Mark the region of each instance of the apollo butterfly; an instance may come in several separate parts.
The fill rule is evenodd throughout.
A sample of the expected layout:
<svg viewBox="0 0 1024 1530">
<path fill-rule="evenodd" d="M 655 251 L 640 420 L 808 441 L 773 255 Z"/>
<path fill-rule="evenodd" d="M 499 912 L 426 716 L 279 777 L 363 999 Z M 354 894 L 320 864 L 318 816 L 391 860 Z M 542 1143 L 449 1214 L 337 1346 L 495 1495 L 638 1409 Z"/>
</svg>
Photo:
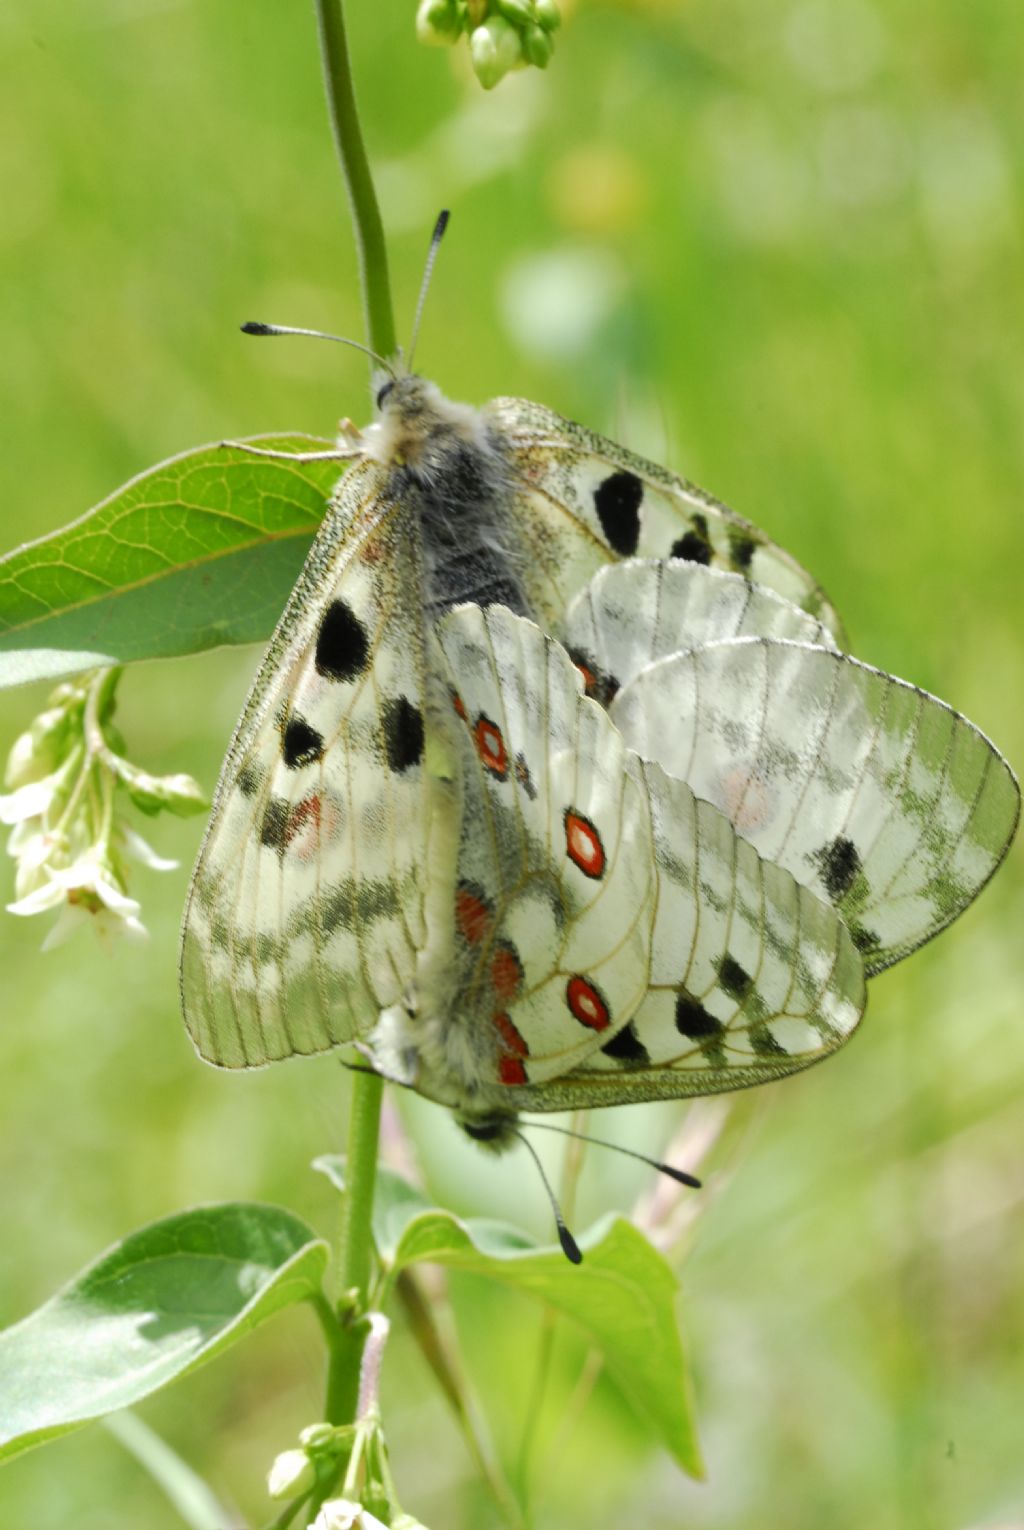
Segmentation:
<svg viewBox="0 0 1024 1530">
<path fill-rule="evenodd" d="M 357 1042 L 379 1071 L 454 1109 L 473 1136 L 503 1145 L 519 1113 L 715 1092 L 777 1078 L 815 1061 L 845 1042 L 865 1007 L 865 978 L 929 938 L 965 908 L 999 864 L 1016 826 L 1019 793 L 1009 767 L 983 734 L 939 701 L 840 652 L 838 619 L 817 583 L 765 535 L 692 485 L 536 404 L 501 398 L 478 410 L 446 400 L 431 382 L 393 365 L 376 379 L 377 421 L 361 432 L 344 425 L 335 456 L 350 462 L 262 664 L 228 753 L 186 908 L 180 971 L 185 1018 L 200 1055 L 218 1066 L 244 1068 Z"/>
</svg>

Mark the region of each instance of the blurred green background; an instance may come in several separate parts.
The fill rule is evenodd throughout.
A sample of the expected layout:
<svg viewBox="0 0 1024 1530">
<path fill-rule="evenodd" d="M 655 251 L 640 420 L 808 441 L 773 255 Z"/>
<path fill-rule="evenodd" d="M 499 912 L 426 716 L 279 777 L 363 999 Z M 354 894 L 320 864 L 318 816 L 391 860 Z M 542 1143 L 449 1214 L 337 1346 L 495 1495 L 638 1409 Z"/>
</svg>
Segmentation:
<svg viewBox="0 0 1024 1530">
<path fill-rule="evenodd" d="M 406 330 L 435 211 L 453 208 L 417 358 L 452 396 L 478 401 L 503 392 L 536 398 L 686 472 L 766 528 L 825 582 L 862 657 L 939 693 L 1024 763 L 1022 221 L 1024 12 L 1003 0 L 699 0 L 575 5 L 548 73 L 521 74 L 485 96 L 458 57 L 415 44 L 412 0 L 349 0 L 361 102 L 392 242 L 395 299 Z M 544 1410 L 532 1401 L 541 1316 L 525 1302 L 466 1278 L 453 1286 L 473 1377 L 513 1472 L 526 1414 L 537 1425 L 537 1527 L 964 1529 L 1024 1524 L 1024 1170 L 1024 869 L 1019 847 L 991 889 L 942 939 L 874 983 L 866 1024 L 828 1066 L 734 1103 L 682 1272 L 709 1481 L 694 1485 L 647 1445 L 618 1394 L 601 1380 L 573 1428 L 561 1429 L 583 1352 L 569 1332 L 559 1336 Z M 363 361 L 332 346 L 251 344 L 236 329 L 249 316 L 362 333 L 354 258 L 322 100 L 313 22 L 306 0 L 7 0 L 0 15 L 0 500 L 5 547 L 59 526 L 159 457 L 223 436 L 286 429 L 330 433 L 338 416 L 369 417 Z M 278 1200 L 331 1232 L 337 1204 L 308 1159 L 343 1144 L 346 1084 L 333 1059 L 227 1078 L 195 1060 L 177 1014 L 174 953 L 185 871 L 136 879 L 153 941 L 103 956 L 87 933 L 41 957 L 42 924 L 0 917 L 0 1178 L 3 1186 L 0 1321 L 14 1321 L 120 1234 L 185 1204 L 236 1197 Z M 321 1411 L 320 1351 L 312 1318 L 292 1312 L 141 1412 L 255 1524 L 271 1516 L 261 1479 L 274 1454 Z M 36 1452 L 0 1473 L 0 1524 L 168 1530 L 179 1522 L 134 1462 L 99 1428 Z M 136 669 L 123 686 L 122 720 L 135 759 L 156 772 L 188 769 L 210 786 L 258 655 L 244 650 Z M 388 1357 L 383 1400 L 400 1494 L 432 1530 L 488 1530 L 499 1522 L 417 1353 L 399 1327 Z M 433 1192 L 448 1206 L 549 1225 L 543 1194 L 523 1154 L 495 1164 L 462 1141 L 445 1113 L 415 1101 L 403 1110 Z M 584 1171 L 575 1223 L 632 1202 L 649 1178 L 637 1165 L 592 1154 Z M 687 1107 L 609 1111 L 594 1127 L 658 1152 Z M 151 837 L 188 866 L 201 825 L 159 821 Z M 3 739 L 13 739 L 45 694 L 3 694 Z M 713 1128 L 715 1105 L 690 1118 L 694 1134 Z"/>
</svg>

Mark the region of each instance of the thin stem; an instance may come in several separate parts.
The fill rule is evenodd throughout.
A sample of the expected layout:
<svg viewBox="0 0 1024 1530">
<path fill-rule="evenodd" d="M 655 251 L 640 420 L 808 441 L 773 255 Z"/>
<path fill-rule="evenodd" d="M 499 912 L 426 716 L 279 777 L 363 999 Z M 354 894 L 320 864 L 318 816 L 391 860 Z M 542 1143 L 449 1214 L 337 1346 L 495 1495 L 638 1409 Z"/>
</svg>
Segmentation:
<svg viewBox="0 0 1024 1530">
<path fill-rule="evenodd" d="M 105 759 L 111 753 L 101 726 L 110 708 L 110 703 L 123 672 L 123 667 L 113 667 L 98 671 L 90 683 L 87 692 L 84 715 L 84 729 L 87 745 L 91 753 Z"/>
<path fill-rule="evenodd" d="M 127 1410 L 104 1417 L 102 1422 L 107 1431 L 129 1452 L 163 1492 L 189 1530 L 222 1530 L 231 1525 L 240 1526 L 243 1522 L 228 1512 L 209 1486 L 169 1445 L 135 1414 Z"/>
<path fill-rule="evenodd" d="M 365 1316 L 371 1275 L 373 1246 L 371 1222 L 376 1175 L 377 1154 L 383 1080 L 373 1073 L 353 1073 L 346 1166 L 346 1187 L 342 1202 L 338 1257 L 338 1280 L 342 1306 L 337 1331 L 331 1336 L 325 1417 L 332 1424 L 348 1423 L 354 1419 L 358 1401 L 361 1358 L 369 1327 Z"/>
<path fill-rule="evenodd" d="M 329 1346 L 326 1417 L 333 1424 L 349 1423 L 355 1418 L 359 1389 L 360 1361 L 367 1334 L 366 1314 L 372 1263 L 372 1218 L 383 1081 L 372 1073 L 352 1074 L 346 1180 L 338 1258 L 340 1305 L 336 1330 L 328 1330 Z M 349 199 L 358 256 L 368 345 L 381 356 L 388 357 L 397 349 L 383 227 L 357 111 L 342 0 L 315 0 L 315 5 L 329 114 Z"/>
<path fill-rule="evenodd" d="M 342 1293 L 358 1292 L 356 1311 L 364 1312 L 370 1280 L 373 1250 L 371 1223 L 376 1174 L 378 1142 L 384 1079 L 373 1072 L 353 1072 L 346 1165 L 346 1192 L 342 1202 L 342 1221 L 339 1244 L 339 1288 Z"/>
<path fill-rule="evenodd" d="M 385 358 L 394 354 L 397 347 L 383 227 L 356 106 L 342 0 L 315 0 L 330 118 L 350 202 L 356 240 L 368 344 Z"/>
<path fill-rule="evenodd" d="M 396 1291 L 405 1308 L 410 1331 L 448 1401 L 473 1461 L 507 1522 L 515 1530 L 523 1530 L 523 1515 L 470 1394 L 458 1359 L 457 1343 L 451 1330 L 450 1318 L 444 1321 L 445 1310 L 436 1299 L 429 1299 L 414 1271 L 406 1269 L 399 1274 L 395 1283 Z"/>
</svg>

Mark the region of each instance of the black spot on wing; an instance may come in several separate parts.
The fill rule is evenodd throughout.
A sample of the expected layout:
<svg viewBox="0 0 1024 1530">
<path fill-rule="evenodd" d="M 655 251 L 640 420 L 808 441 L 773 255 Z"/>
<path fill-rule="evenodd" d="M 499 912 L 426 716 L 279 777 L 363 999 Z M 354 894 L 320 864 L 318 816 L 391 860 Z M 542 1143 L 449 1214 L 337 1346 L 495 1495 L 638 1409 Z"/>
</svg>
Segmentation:
<svg viewBox="0 0 1024 1530">
<path fill-rule="evenodd" d="M 260 843 L 282 855 L 286 846 L 289 811 L 289 804 L 283 799 L 271 797 L 265 809 L 260 828 Z"/>
<path fill-rule="evenodd" d="M 708 1012 L 700 1003 L 684 991 L 679 991 L 676 996 L 674 1020 L 676 1028 L 680 1034 L 689 1039 L 697 1041 L 704 1041 L 719 1035 L 723 1028 L 722 1023 Z"/>
<path fill-rule="evenodd" d="M 567 651 L 573 663 L 580 672 L 584 680 L 585 694 L 598 702 L 603 706 L 608 707 L 621 687 L 617 678 L 599 668 L 595 661 L 587 652 L 577 647 L 569 647 Z"/>
<path fill-rule="evenodd" d="M 328 679 L 347 682 L 357 677 L 366 666 L 369 650 L 369 645 L 365 627 L 345 600 L 335 599 L 327 608 L 321 621 L 316 640 L 315 666 L 318 673 Z"/>
<path fill-rule="evenodd" d="M 643 483 L 637 475 L 624 470 L 610 475 L 594 491 L 595 507 L 606 537 L 613 550 L 621 556 L 631 556 L 636 552 L 640 533 L 640 520 L 639 511 L 644 491 Z"/>
<path fill-rule="evenodd" d="M 784 1049 L 764 1023 L 750 1025 L 749 1034 L 752 1047 L 761 1056 L 779 1057 L 787 1055 Z"/>
<path fill-rule="evenodd" d="M 258 790 L 264 778 L 264 772 L 257 766 L 250 762 L 242 766 L 238 773 L 236 780 L 238 789 L 244 797 L 251 798 Z"/>
<path fill-rule="evenodd" d="M 752 981 L 750 976 L 736 959 L 727 954 L 722 960 L 719 966 L 719 978 L 722 986 L 728 995 L 738 1002 L 742 1002 L 750 992 Z"/>
<path fill-rule="evenodd" d="M 882 942 L 880 936 L 875 932 L 851 920 L 849 927 L 853 941 L 860 953 L 867 958 L 882 949 Z"/>
<path fill-rule="evenodd" d="M 311 899 L 298 910 L 292 921 L 296 933 L 311 927 L 327 935 L 342 929 L 361 929 L 377 920 L 391 918 L 400 912 L 403 889 L 395 879 L 358 879 L 350 876 L 342 880 L 328 893 L 322 893 Z"/>
<path fill-rule="evenodd" d="M 386 699 L 383 708 L 383 726 L 387 761 L 390 769 L 395 772 L 402 772 L 421 761 L 424 749 L 424 725 L 422 713 L 406 696 Z"/>
<path fill-rule="evenodd" d="M 813 856 L 818 865 L 821 877 L 829 896 L 835 901 L 839 901 L 849 890 L 861 870 L 862 863 L 855 844 L 848 837 L 838 836 Z"/>
<path fill-rule="evenodd" d="M 537 788 L 530 773 L 524 754 L 520 753 L 515 758 L 515 770 L 516 778 L 530 800 L 535 800 L 537 796 Z"/>
<path fill-rule="evenodd" d="M 745 531 L 730 527 L 729 532 L 730 558 L 734 569 L 744 573 L 748 571 L 758 544 L 755 538 Z"/>
<path fill-rule="evenodd" d="M 603 1054 L 630 1067 L 641 1067 L 649 1064 L 649 1055 L 646 1048 L 639 1039 L 631 1021 L 600 1049 Z"/>
<path fill-rule="evenodd" d="M 288 768 L 297 769 L 312 763 L 319 759 L 323 753 L 324 743 L 322 735 L 298 715 L 293 715 L 288 721 L 283 731 L 283 760 Z"/>
<path fill-rule="evenodd" d="M 673 543 L 670 552 L 671 557 L 706 565 L 710 564 L 712 551 L 707 519 L 704 515 L 698 513 L 693 515 L 691 528 L 683 536 Z"/>
</svg>

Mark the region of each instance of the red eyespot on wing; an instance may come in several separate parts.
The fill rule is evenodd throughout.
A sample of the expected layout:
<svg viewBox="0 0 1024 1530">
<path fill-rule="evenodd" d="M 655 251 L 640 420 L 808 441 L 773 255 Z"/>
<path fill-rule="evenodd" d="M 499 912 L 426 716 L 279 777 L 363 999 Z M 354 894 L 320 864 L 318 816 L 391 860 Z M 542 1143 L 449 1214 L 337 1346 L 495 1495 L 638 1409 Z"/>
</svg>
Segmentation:
<svg viewBox="0 0 1024 1530">
<path fill-rule="evenodd" d="M 503 1012 L 497 1012 L 492 1017 L 492 1022 L 505 1048 L 499 1055 L 497 1068 L 498 1078 L 502 1084 L 513 1086 L 526 1084 L 529 1080 L 522 1059 L 529 1056 L 529 1046 L 507 1014 Z"/>
<path fill-rule="evenodd" d="M 510 1086 L 523 1085 L 528 1082 L 526 1070 L 521 1060 L 517 1057 L 507 1054 L 500 1056 L 498 1067 L 498 1075 L 500 1083 Z"/>
<path fill-rule="evenodd" d="M 468 943 L 475 944 L 484 939 L 488 932 L 493 916 L 492 910 L 480 894 L 468 884 L 464 883 L 457 887 L 455 901 L 456 922 L 460 933 Z"/>
<path fill-rule="evenodd" d="M 602 1031 L 610 1025 L 610 1018 L 608 1006 L 596 986 L 580 975 L 575 975 L 569 979 L 566 990 L 566 1000 L 568 1007 L 574 1018 L 582 1024 L 596 1031 Z"/>
<path fill-rule="evenodd" d="M 500 1012 L 493 1015 L 492 1022 L 509 1052 L 518 1057 L 523 1058 L 529 1056 L 529 1048 L 526 1041 L 506 1013 Z"/>
<path fill-rule="evenodd" d="M 319 793 L 313 793 L 293 806 L 288 813 L 284 828 L 284 845 L 287 851 L 301 861 L 309 860 L 332 838 L 339 825 L 339 816 L 336 808 L 332 808 L 330 802 L 324 802 Z"/>
<path fill-rule="evenodd" d="M 500 729 L 481 713 L 477 720 L 474 731 L 477 750 L 482 763 L 500 779 L 506 779 L 508 767 L 508 759 L 505 744 Z"/>
<path fill-rule="evenodd" d="M 569 808 L 564 815 L 567 852 L 571 860 L 589 877 L 598 879 L 603 875 L 606 859 L 600 836 L 594 825 L 584 816 Z"/>
<path fill-rule="evenodd" d="M 464 704 L 460 696 L 456 693 L 452 691 L 451 696 L 452 705 L 455 712 L 461 719 L 466 720 L 467 716 Z"/>
<path fill-rule="evenodd" d="M 522 967 L 516 952 L 510 945 L 502 944 L 497 947 L 492 956 L 490 971 L 492 985 L 500 1001 L 507 1003 L 513 999 L 521 986 L 523 975 Z"/>
</svg>

